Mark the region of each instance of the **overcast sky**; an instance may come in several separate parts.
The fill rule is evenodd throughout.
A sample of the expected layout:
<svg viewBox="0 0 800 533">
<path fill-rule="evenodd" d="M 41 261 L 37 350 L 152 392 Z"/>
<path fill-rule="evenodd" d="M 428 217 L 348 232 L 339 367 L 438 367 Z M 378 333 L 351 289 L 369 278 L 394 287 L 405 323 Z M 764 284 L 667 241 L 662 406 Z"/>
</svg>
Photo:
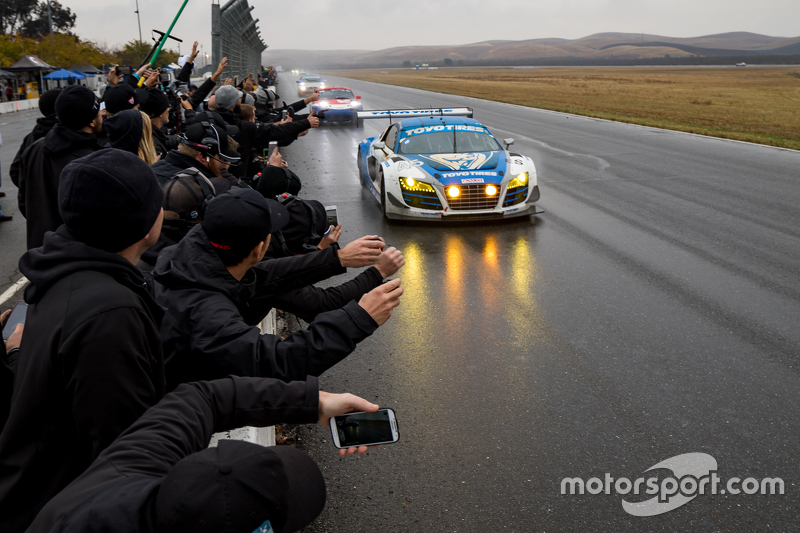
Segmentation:
<svg viewBox="0 0 800 533">
<path fill-rule="evenodd" d="M 800 35 L 800 0 L 671 0 L 405 0 L 401 2 L 378 0 L 311 0 L 299 1 L 249 0 L 265 41 L 273 49 L 353 49 L 378 50 L 395 46 L 464 44 L 495 39 L 521 40 L 536 38 L 578 38 L 601 32 L 633 32 L 675 37 L 690 37 L 735 31 L 745 31 L 773 36 L 794 37 Z M 134 0 L 61 0 L 77 14 L 76 33 L 83 38 L 115 45 L 139 38 Z M 181 47 L 183 54 L 190 48 L 192 40 L 198 40 L 210 54 L 210 1 L 191 0 L 172 33 L 190 43 Z M 143 38 L 149 39 L 151 28 L 166 31 L 183 0 L 139 0 Z"/>
</svg>

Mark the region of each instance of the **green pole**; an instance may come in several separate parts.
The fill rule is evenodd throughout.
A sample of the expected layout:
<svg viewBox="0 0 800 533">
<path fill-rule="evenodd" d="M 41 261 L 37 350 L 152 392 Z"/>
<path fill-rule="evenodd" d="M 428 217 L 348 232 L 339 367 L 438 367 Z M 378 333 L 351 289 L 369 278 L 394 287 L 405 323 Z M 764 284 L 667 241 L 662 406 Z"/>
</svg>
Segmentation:
<svg viewBox="0 0 800 533">
<path fill-rule="evenodd" d="M 150 61 L 152 67 L 155 63 L 157 58 L 162 48 L 166 42 L 174 26 L 178 20 L 187 4 L 189 0 L 184 0 L 184 1 L 181 7 L 166 33 L 162 39 L 162 41 L 154 53 Z"/>
</svg>

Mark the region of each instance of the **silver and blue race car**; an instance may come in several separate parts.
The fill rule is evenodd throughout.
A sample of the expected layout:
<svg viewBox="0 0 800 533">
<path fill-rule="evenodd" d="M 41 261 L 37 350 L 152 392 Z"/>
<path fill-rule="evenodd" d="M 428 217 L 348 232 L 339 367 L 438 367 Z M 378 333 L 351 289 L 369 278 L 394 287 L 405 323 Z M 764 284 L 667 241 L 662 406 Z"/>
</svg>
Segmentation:
<svg viewBox="0 0 800 533">
<path fill-rule="evenodd" d="M 514 139 L 504 139 L 505 149 L 484 125 L 473 119 L 471 108 L 452 108 L 448 109 L 365 111 L 357 112 L 357 120 L 378 118 L 397 119 L 379 136 L 367 138 L 359 144 L 357 156 L 359 179 L 379 202 L 386 217 L 390 219 L 432 219 L 445 220 L 500 219 L 537 214 L 535 203 L 540 197 L 535 166 L 531 158 L 508 150 Z"/>
</svg>

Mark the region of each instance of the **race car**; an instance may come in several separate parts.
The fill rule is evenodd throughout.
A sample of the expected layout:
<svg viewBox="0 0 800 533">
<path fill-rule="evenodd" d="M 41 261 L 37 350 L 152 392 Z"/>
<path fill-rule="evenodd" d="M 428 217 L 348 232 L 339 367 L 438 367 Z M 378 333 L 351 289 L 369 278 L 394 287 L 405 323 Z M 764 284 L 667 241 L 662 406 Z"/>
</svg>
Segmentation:
<svg viewBox="0 0 800 533">
<path fill-rule="evenodd" d="M 379 136 L 367 138 L 359 144 L 357 155 L 358 172 L 361 183 L 380 203 L 384 216 L 390 219 L 441 220 L 500 219 L 537 214 L 535 203 L 540 197 L 535 166 L 531 158 L 508 150 L 514 139 L 504 139 L 505 149 L 484 125 L 473 119 L 471 108 L 431 109 L 371 111 L 356 112 L 358 119 L 387 118 L 394 121 Z"/>
<path fill-rule="evenodd" d="M 318 90 L 320 99 L 312 104 L 312 108 L 316 115 L 320 116 L 326 121 L 354 121 L 357 112 L 364 110 L 360 101 L 361 97 L 354 95 L 351 89 L 344 87 L 329 87 Z"/>
<path fill-rule="evenodd" d="M 320 77 L 312 74 L 310 75 L 306 75 L 297 80 L 298 88 L 298 94 L 301 96 L 307 96 L 314 93 L 317 90 L 325 87 L 324 80 Z"/>
</svg>

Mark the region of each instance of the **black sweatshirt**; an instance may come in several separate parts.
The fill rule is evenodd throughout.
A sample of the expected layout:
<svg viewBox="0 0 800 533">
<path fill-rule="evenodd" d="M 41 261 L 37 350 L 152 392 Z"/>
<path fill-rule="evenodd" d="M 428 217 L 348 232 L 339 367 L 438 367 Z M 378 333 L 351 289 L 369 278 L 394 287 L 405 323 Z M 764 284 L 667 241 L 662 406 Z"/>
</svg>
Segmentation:
<svg viewBox="0 0 800 533">
<path fill-rule="evenodd" d="M 20 271 L 32 281 L 24 294 L 29 306 L 17 365 L 10 413 L 0 439 L 0 532 L 23 532 L 46 502 L 85 470 L 99 454 L 148 409 L 159 401 L 165 393 L 163 359 L 158 329 L 163 312 L 152 297 L 139 270 L 119 255 L 92 248 L 75 240 L 63 226 L 46 236 L 44 246 L 27 252 L 20 260 Z"/>
<path fill-rule="evenodd" d="M 317 282 L 344 271 L 333 248 L 300 256 L 266 261 L 253 268 L 238 282 L 228 271 L 214 250 L 201 226 L 196 226 L 179 244 L 164 249 L 160 254 L 154 271 L 157 301 L 168 310 L 162 323 L 161 334 L 165 355 L 168 390 L 184 382 L 222 378 L 228 375 L 272 377 L 287 381 L 303 379 L 308 375 L 318 376 L 351 353 L 359 342 L 373 333 L 378 326 L 369 314 L 354 301 L 340 309 L 320 314 L 307 330 L 296 332 L 283 341 L 277 335 L 261 334 L 260 329 L 243 318 L 252 316 L 251 303 L 255 298 L 279 294 Z"/>
<path fill-rule="evenodd" d="M 317 420 L 319 399 L 317 378 L 310 377 L 303 381 L 285 383 L 271 379 L 230 377 L 214 381 L 185 384 L 166 396 L 155 406 L 151 408 L 99 456 L 89 469 L 51 500 L 36 518 L 27 533 L 48 533 L 153 532 L 155 528 L 155 500 L 161 482 L 178 461 L 207 447 L 212 434 L 245 426 L 263 427 L 280 423 L 312 423 Z"/>
</svg>

